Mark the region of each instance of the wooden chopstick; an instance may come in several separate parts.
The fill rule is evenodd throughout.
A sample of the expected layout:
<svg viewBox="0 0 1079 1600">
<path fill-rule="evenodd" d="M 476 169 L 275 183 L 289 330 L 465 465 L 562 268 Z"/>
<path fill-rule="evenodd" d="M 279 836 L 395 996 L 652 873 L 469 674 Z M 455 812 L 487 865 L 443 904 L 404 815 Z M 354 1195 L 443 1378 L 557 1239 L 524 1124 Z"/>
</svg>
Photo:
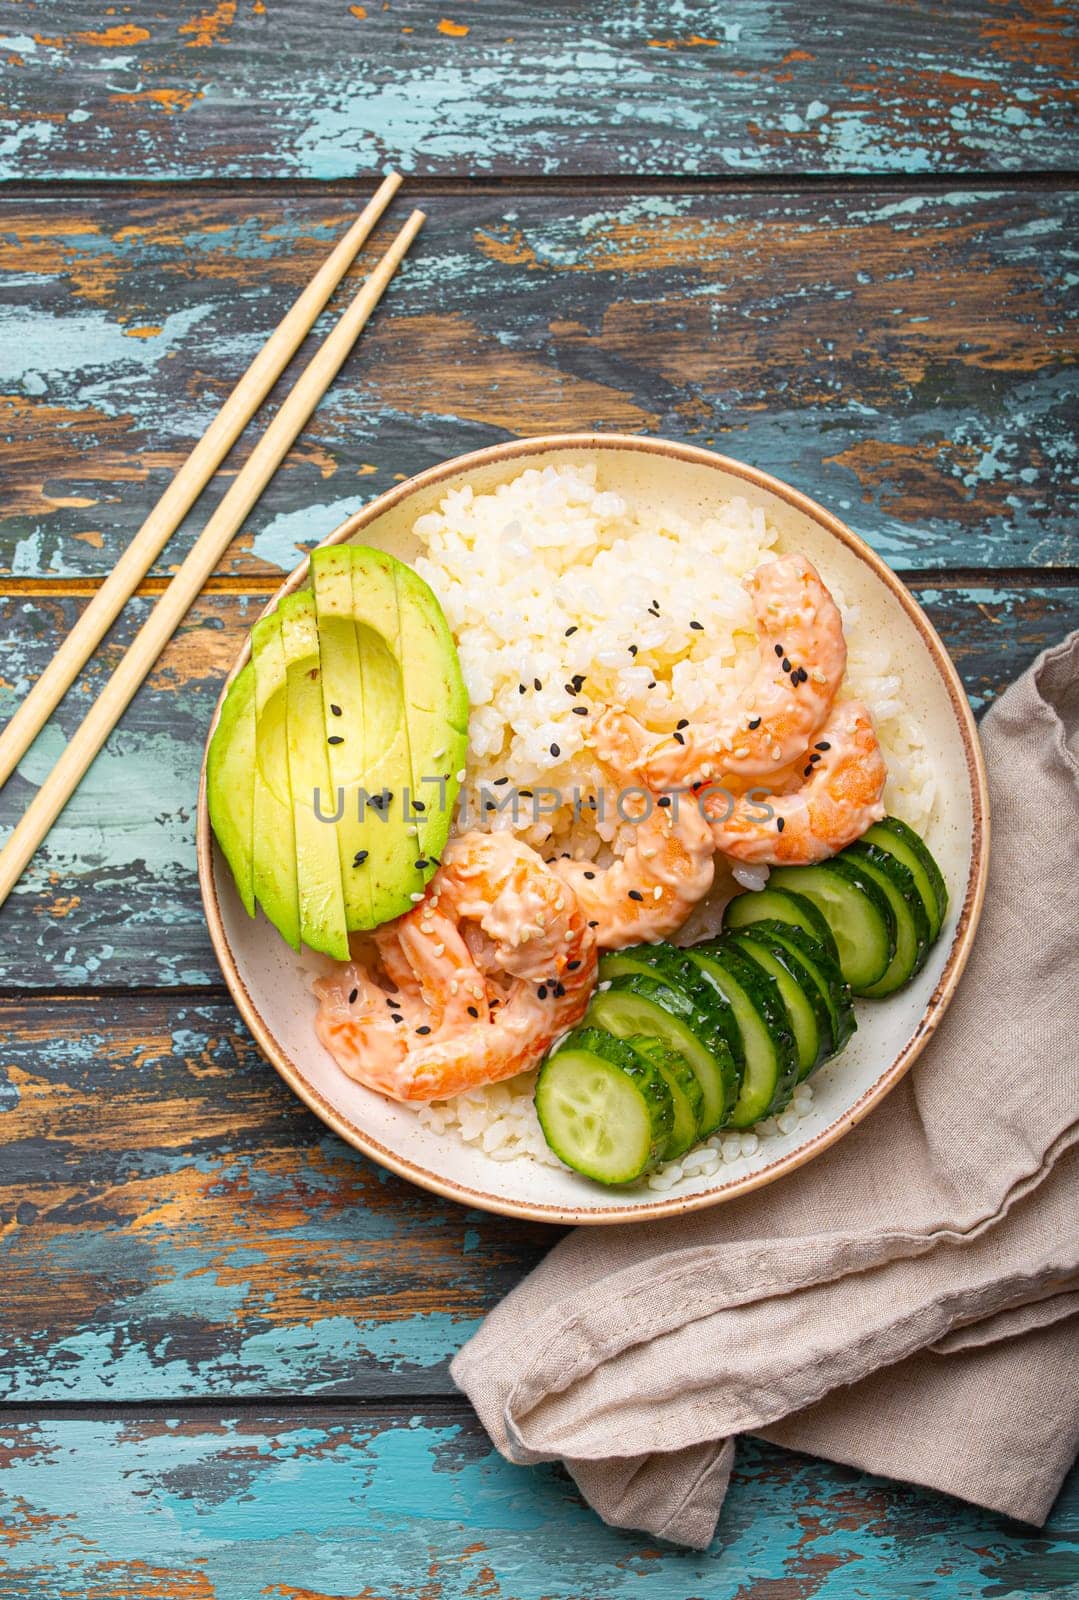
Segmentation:
<svg viewBox="0 0 1079 1600">
<path fill-rule="evenodd" d="M 92 653 L 290 361 L 401 184 L 400 174 L 390 174 L 282 319 L 178 471 L 39 679 L 0 733 L 0 787 L 6 781 Z"/>
<path fill-rule="evenodd" d="M 422 212 L 414 211 L 296 382 L 193 547 L 153 609 L 0 852 L 0 906 L 4 901 L 138 688 L 202 588 L 336 374 L 378 302 L 425 219 Z"/>
</svg>

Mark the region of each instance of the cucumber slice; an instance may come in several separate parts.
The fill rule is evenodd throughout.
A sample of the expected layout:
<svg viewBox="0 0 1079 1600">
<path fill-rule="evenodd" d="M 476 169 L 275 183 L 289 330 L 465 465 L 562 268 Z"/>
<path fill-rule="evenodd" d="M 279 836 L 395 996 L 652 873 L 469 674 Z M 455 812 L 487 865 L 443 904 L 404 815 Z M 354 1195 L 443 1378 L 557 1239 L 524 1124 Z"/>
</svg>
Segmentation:
<svg viewBox="0 0 1079 1600">
<path fill-rule="evenodd" d="M 629 974 L 614 979 L 609 989 L 598 991 L 591 1000 L 585 1021 L 588 1026 L 605 1029 L 622 1040 L 639 1034 L 657 1038 L 681 1053 L 696 1074 L 702 1090 L 702 1107 L 699 1136 L 704 1138 L 724 1123 L 737 1097 L 740 1079 L 732 1052 L 719 1026 L 682 990 L 651 975 Z"/>
<path fill-rule="evenodd" d="M 765 889 L 739 894 L 726 905 L 723 920 L 724 930 L 740 930 L 756 922 L 764 920 L 786 922 L 804 928 L 813 935 L 838 966 L 839 954 L 829 925 L 814 903 L 802 894 L 773 887 L 771 881 Z"/>
<path fill-rule="evenodd" d="M 788 1103 L 798 1074 L 798 1056 L 788 1016 L 774 980 L 738 951 L 718 940 L 687 950 L 687 956 L 730 1006 L 742 1036 L 746 1065 L 740 1093 L 729 1120 L 735 1128 L 746 1128 Z"/>
<path fill-rule="evenodd" d="M 764 932 L 787 948 L 802 964 L 810 975 L 828 1008 L 831 1026 L 831 1041 L 827 1052 L 830 1057 L 839 1054 L 855 1032 L 857 1026 L 850 986 L 845 981 L 838 965 L 805 929 L 778 921 L 755 924 L 753 931 Z M 747 936 L 752 930 L 745 929 Z"/>
<path fill-rule="evenodd" d="M 730 944 L 756 963 L 775 981 L 789 1016 L 799 1058 L 798 1082 L 804 1081 L 828 1055 L 832 1037 L 831 1018 L 827 1004 L 814 979 L 801 961 L 784 945 L 760 930 L 760 925 L 750 925 L 744 932 L 725 935 Z"/>
<path fill-rule="evenodd" d="M 548 1145 L 565 1164 L 585 1176 L 607 1185 L 631 1183 L 663 1160 L 673 1122 L 672 1098 L 667 1083 L 655 1066 L 626 1043 L 599 1030 L 587 1028 L 572 1033 L 542 1067 L 534 1092 L 537 1114 Z"/>
<path fill-rule="evenodd" d="M 867 830 L 862 842 L 875 845 L 896 857 L 912 874 L 928 917 L 931 943 L 936 940 L 947 913 L 948 895 L 943 875 L 928 848 L 918 834 L 900 819 L 889 816 Z"/>
<path fill-rule="evenodd" d="M 883 977 L 896 951 L 896 922 L 889 900 L 875 880 L 855 863 L 841 855 L 816 865 L 773 869 L 770 880 L 778 888 L 790 889 L 809 898 L 829 923 L 838 950 L 841 973 L 857 996 Z"/>
<path fill-rule="evenodd" d="M 849 846 L 844 853 L 844 859 L 856 861 L 863 871 L 874 879 L 889 899 L 896 921 L 897 937 L 895 954 L 883 977 L 863 991 L 867 997 L 882 998 L 899 990 L 914 977 L 924 964 L 930 948 L 930 924 L 912 873 L 897 857 L 873 844 L 862 841 Z"/>
<path fill-rule="evenodd" d="M 641 944 L 605 954 L 600 958 L 598 975 L 601 982 L 616 977 L 635 974 L 655 977 L 683 993 L 703 1013 L 725 1041 L 734 1059 L 740 1088 L 745 1068 L 745 1056 L 742 1035 L 731 1009 L 713 986 L 703 978 L 699 968 L 688 959 L 689 951 L 661 942 L 657 944 Z"/>
<path fill-rule="evenodd" d="M 699 1139 L 700 1114 L 703 1098 L 701 1086 L 695 1074 L 683 1055 L 657 1039 L 644 1036 L 634 1036 L 625 1041 L 655 1067 L 666 1082 L 672 1098 L 673 1122 L 663 1160 L 673 1160 L 690 1149 Z"/>
</svg>

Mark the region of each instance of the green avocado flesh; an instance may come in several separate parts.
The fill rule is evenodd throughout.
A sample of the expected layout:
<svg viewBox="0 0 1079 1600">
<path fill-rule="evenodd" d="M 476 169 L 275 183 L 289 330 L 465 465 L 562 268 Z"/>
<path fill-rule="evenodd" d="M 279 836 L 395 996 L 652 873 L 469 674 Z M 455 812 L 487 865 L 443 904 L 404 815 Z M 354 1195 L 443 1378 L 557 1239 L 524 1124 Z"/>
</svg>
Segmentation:
<svg viewBox="0 0 1079 1600">
<path fill-rule="evenodd" d="M 434 594 L 416 574 L 384 552 L 356 545 L 317 549 L 311 556 L 312 588 L 286 597 L 252 632 L 252 665 L 239 674 L 225 700 L 207 760 L 208 803 L 213 826 L 249 912 L 257 901 L 288 943 L 347 959 L 349 932 L 376 927 L 410 909 L 437 868 L 451 825 L 467 749 L 468 700 L 452 636 Z"/>
<path fill-rule="evenodd" d="M 315 600 L 309 590 L 283 597 L 278 608 L 286 665 L 287 697 L 287 747 L 294 824 L 301 938 L 311 948 L 343 961 L 349 954 L 340 862 L 335 827 L 320 820 L 315 803 L 315 789 L 325 796 L 330 788 L 330 770 L 323 715 L 319 635 L 316 624 Z"/>
<path fill-rule="evenodd" d="M 287 746 L 287 682 L 280 616 L 277 611 L 257 622 L 252 631 L 252 657 L 255 675 L 256 720 L 253 822 L 253 884 L 255 896 L 270 921 L 293 949 L 300 950 L 300 923 L 295 838 Z"/>
<path fill-rule="evenodd" d="M 249 916 L 255 916 L 255 901 L 252 851 L 255 771 L 255 676 L 253 664 L 249 662 L 237 676 L 226 698 L 207 753 L 207 796 L 212 826 L 231 869 L 242 903 Z"/>
</svg>

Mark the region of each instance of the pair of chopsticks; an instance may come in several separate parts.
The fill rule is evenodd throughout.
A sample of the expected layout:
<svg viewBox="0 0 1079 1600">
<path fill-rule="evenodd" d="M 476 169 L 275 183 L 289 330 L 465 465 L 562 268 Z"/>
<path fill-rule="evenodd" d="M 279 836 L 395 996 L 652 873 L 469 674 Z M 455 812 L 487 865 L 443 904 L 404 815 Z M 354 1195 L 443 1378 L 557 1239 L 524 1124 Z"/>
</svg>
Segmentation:
<svg viewBox="0 0 1079 1600">
<path fill-rule="evenodd" d="M 423 212 L 414 211 L 295 383 L 180 567 L 176 572 L 0 852 L 0 906 L 4 901 L 240 528 L 346 358 L 425 220 Z M 399 187 L 402 179 L 394 172 L 386 180 L 304 290 L 239 381 L 53 659 L 0 734 L 0 786 L 6 780 L 292 358 Z"/>
</svg>

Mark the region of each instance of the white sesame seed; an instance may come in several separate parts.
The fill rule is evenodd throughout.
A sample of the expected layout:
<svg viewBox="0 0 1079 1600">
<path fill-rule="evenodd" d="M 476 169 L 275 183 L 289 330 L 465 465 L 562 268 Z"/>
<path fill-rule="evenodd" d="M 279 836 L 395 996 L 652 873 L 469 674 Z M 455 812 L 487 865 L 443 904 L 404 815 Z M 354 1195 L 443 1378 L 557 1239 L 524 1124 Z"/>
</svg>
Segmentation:
<svg viewBox="0 0 1079 1600">
<path fill-rule="evenodd" d="M 410 896 L 411 901 L 414 903 L 418 903 L 424 900 L 425 896 L 423 892 L 413 892 Z"/>
<path fill-rule="evenodd" d="M 653 890 L 653 896 L 656 901 L 659 901 L 662 897 L 663 891 L 661 885 L 656 885 Z"/>
<path fill-rule="evenodd" d="M 436 958 L 441 958 L 445 952 L 445 945 L 440 942 L 433 945 L 433 952 Z"/>
<path fill-rule="evenodd" d="M 466 775 L 466 769 L 462 768 L 457 772 L 456 776 L 457 782 L 464 782 Z"/>
</svg>

